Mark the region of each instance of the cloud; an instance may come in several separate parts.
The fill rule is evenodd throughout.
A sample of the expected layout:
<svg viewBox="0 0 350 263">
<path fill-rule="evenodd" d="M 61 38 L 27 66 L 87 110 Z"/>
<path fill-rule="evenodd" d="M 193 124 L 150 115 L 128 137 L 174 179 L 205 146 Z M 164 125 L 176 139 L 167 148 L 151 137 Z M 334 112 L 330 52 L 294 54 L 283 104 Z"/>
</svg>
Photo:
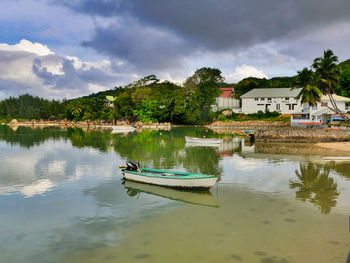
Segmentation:
<svg viewBox="0 0 350 263">
<path fill-rule="evenodd" d="M 174 33 L 155 27 L 142 25 L 136 20 L 130 18 L 125 21 L 112 23 L 106 27 L 97 27 L 91 40 L 82 42 L 82 46 L 92 48 L 103 54 L 118 58 L 125 62 L 130 63 L 139 69 L 145 68 L 156 69 L 165 69 L 179 67 L 183 66 L 183 58 L 193 52 L 193 49 L 189 43 L 186 43 Z"/>
<path fill-rule="evenodd" d="M 238 66 L 236 67 L 234 71 L 235 72 L 230 73 L 225 76 L 225 81 L 231 83 L 236 83 L 245 78 L 250 77 L 264 78 L 268 78 L 264 73 L 262 70 L 259 70 L 254 67 L 244 64 L 240 66 Z"/>
<path fill-rule="evenodd" d="M 25 39 L 23 39 L 17 44 L 13 45 L 9 45 L 5 43 L 0 43 L 0 50 L 5 51 L 24 51 L 36 54 L 36 55 L 43 56 L 47 55 L 54 54 L 47 46 L 40 43 L 33 43 Z"/>
<path fill-rule="evenodd" d="M 117 73 L 117 67 L 113 68 L 111 62 L 107 60 L 92 62 L 81 61 L 78 57 L 57 55 L 46 46 L 39 43 L 33 43 L 27 40 L 21 40 L 18 44 L 12 45 L 4 44 L 0 44 L 0 89 L 3 95 L 5 93 L 12 96 L 27 92 L 31 94 L 49 98 L 70 98 L 88 94 L 94 92 L 113 88 L 116 85 L 124 83 L 130 80 L 126 73 Z"/>
<path fill-rule="evenodd" d="M 29 87 L 29 91 L 35 95 L 58 98 L 79 96 L 91 92 L 129 83 L 146 75 L 155 74 L 162 80 L 168 79 L 180 82 L 202 66 L 220 68 L 230 79 L 232 70 L 245 64 L 263 70 L 263 74 L 271 77 L 276 76 L 294 75 L 300 69 L 311 64 L 314 58 L 322 55 L 323 50 L 331 48 L 342 61 L 349 58 L 348 40 L 350 36 L 350 17 L 348 13 L 350 2 L 346 0 L 327 1 L 323 0 L 288 0 L 284 1 L 268 0 L 222 0 L 219 4 L 211 0 L 180 0 L 176 1 L 150 0 L 37 0 L 3 0 L 0 5 L 0 20 L 3 30 L 0 30 L 0 37 L 5 44 L 0 44 L 0 79 L 7 80 L 12 89 L 4 90 L 6 82 L 2 82 L 1 97 Z M 22 37 L 32 41 L 23 40 L 16 44 Z"/>
<path fill-rule="evenodd" d="M 349 19 L 348 11 L 350 7 L 350 2 L 346 0 L 335 0 L 331 2 L 324 0 L 314 0 L 310 1 L 298 0 L 277 1 L 273 0 L 252 0 L 248 1 L 238 0 L 223 0 L 218 3 L 210 0 L 192 1 L 183 0 L 175 1 L 151 0 L 120 0 L 116 1 L 80 0 L 73 1 L 63 0 L 57 2 L 68 7 L 76 12 L 86 14 L 109 18 L 113 17 L 124 20 L 132 18 L 137 20 L 146 27 L 152 26 L 169 32 L 173 32 L 187 41 L 195 43 L 210 50 L 225 50 L 235 47 L 244 47 L 241 45 L 249 45 L 280 38 L 296 31 L 313 30 L 314 27 L 323 27 L 325 23 L 333 23 Z"/>
<path fill-rule="evenodd" d="M 276 1 L 272 0 L 252 0 L 248 1 L 238 0 L 222 0 L 219 5 L 214 1 L 209 0 L 193 1 L 181 0 L 177 1 L 149 0 L 107 0 L 103 1 L 93 0 L 51 0 L 77 13 L 95 17 L 95 31 L 90 38 L 82 42 L 82 46 L 91 48 L 114 59 L 120 59 L 140 73 L 152 73 L 168 75 L 175 75 L 175 80 L 180 77 L 179 71 L 189 71 L 203 66 L 224 67 L 223 71 L 244 64 L 264 65 L 269 75 L 274 72 L 278 74 L 294 74 L 301 67 L 305 66 L 306 60 L 312 61 L 314 57 L 306 50 L 318 50 L 316 57 L 329 47 L 320 42 L 311 40 L 315 38 L 314 31 L 318 36 L 327 36 L 330 31 L 329 25 L 336 29 L 339 24 L 350 24 L 350 17 L 348 13 L 350 6 L 349 0 L 335 0 L 331 2 L 324 0 L 313 0 L 309 1 L 299 0 Z M 346 50 L 346 41 L 333 44 L 334 49 Z M 250 54 L 246 50 L 257 51 L 266 47 L 273 48 L 262 53 L 254 52 Z M 297 61 L 293 60 L 296 46 L 300 47 Z M 311 44 L 307 46 L 301 46 L 301 42 Z M 232 62 L 227 62 L 228 58 L 233 58 Z M 220 62 L 214 57 L 221 57 Z M 349 55 L 344 51 L 345 56 Z"/>
</svg>

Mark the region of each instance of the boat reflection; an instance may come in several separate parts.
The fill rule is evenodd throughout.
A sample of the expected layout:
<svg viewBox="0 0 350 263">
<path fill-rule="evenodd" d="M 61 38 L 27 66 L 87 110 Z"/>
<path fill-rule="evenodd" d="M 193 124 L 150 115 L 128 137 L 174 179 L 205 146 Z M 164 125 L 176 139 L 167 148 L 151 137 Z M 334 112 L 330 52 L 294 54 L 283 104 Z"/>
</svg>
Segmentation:
<svg viewBox="0 0 350 263">
<path fill-rule="evenodd" d="M 128 181 L 124 181 L 124 185 L 127 190 L 127 194 L 131 197 L 138 197 L 142 193 L 144 193 L 162 197 L 165 198 L 191 204 L 207 206 L 214 207 L 219 207 L 216 199 L 211 192 L 212 191 L 207 190 L 193 191 L 189 190 L 169 188 L 147 184 L 140 183 Z"/>
</svg>

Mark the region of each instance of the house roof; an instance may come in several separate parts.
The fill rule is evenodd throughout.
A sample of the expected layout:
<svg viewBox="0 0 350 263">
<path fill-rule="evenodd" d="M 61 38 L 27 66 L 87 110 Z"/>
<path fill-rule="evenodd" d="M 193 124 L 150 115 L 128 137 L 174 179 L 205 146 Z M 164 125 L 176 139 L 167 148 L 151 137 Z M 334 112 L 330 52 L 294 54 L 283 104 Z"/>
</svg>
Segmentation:
<svg viewBox="0 0 350 263">
<path fill-rule="evenodd" d="M 263 88 L 259 89 L 254 89 L 242 95 L 241 98 L 246 98 L 273 97 L 296 97 L 299 93 L 301 90 L 301 88 L 291 90 L 290 88 Z"/>
<path fill-rule="evenodd" d="M 231 98 L 231 93 L 233 92 L 234 88 L 232 87 L 223 87 L 225 88 L 220 88 L 220 89 L 222 92 L 219 97 L 226 98 Z"/>
<path fill-rule="evenodd" d="M 350 102 L 350 98 L 341 96 L 334 94 L 333 93 L 333 97 L 335 101 L 344 102 Z M 324 95 L 321 97 L 321 101 L 329 101 L 329 97 L 328 95 Z"/>
</svg>

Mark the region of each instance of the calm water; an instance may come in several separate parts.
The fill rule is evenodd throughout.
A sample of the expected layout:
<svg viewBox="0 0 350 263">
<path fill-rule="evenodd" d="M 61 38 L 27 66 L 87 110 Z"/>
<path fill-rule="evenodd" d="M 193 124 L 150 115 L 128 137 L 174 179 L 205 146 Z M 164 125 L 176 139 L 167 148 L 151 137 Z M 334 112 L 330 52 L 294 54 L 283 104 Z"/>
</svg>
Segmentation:
<svg viewBox="0 0 350 263">
<path fill-rule="evenodd" d="M 231 135 L 214 133 L 201 128 L 175 128 L 170 131 L 144 131 L 127 135 L 104 132 L 87 132 L 74 128 L 63 130 L 46 128 L 41 130 L 21 127 L 16 130 L 0 125 L 0 262 L 208 262 L 314 263 L 349 262 L 350 238 L 350 162 L 323 162 L 320 156 L 341 155 L 305 145 L 267 144 L 250 145 Z M 118 167 L 128 159 L 140 160 L 142 166 L 212 174 L 219 176 L 221 181 L 209 192 L 186 192 L 135 183 L 122 184 Z M 184 135 L 193 136 L 220 137 L 224 139 L 224 145 L 220 147 L 192 147 L 185 144 Z"/>
</svg>

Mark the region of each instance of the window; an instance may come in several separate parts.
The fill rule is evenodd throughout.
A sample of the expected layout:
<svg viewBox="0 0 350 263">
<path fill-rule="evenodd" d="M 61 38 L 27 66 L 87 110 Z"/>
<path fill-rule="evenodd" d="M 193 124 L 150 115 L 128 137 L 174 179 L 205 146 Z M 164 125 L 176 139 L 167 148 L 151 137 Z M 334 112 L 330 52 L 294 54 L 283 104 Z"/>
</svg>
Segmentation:
<svg viewBox="0 0 350 263">
<path fill-rule="evenodd" d="M 321 102 L 321 107 L 327 107 L 328 105 L 328 103 L 326 102 Z"/>
<path fill-rule="evenodd" d="M 317 110 L 317 105 L 313 105 L 315 106 L 312 106 L 312 110 Z"/>
<path fill-rule="evenodd" d="M 288 101 L 289 99 L 289 97 L 287 97 L 284 99 Z"/>
<path fill-rule="evenodd" d="M 265 99 L 266 98 L 261 98 L 261 101 L 264 101 Z"/>
<path fill-rule="evenodd" d="M 287 105 L 289 110 L 294 110 L 294 107 L 298 104 L 286 104 L 286 107 Z"/>
<path fill-rule="evenodd" d="M 280 109 L 280 104 L 276 104 L 276 110 L 279 111 Z"/>
<path fill-rule="evenodd" d="M 255 98 L 255 101 L 258 101 L 258 98 Z"/>
<path fill-rule="evenodd" d="M 270 101 L 273 99 L 269 98 L 267 99 Z"/>
</svg>

